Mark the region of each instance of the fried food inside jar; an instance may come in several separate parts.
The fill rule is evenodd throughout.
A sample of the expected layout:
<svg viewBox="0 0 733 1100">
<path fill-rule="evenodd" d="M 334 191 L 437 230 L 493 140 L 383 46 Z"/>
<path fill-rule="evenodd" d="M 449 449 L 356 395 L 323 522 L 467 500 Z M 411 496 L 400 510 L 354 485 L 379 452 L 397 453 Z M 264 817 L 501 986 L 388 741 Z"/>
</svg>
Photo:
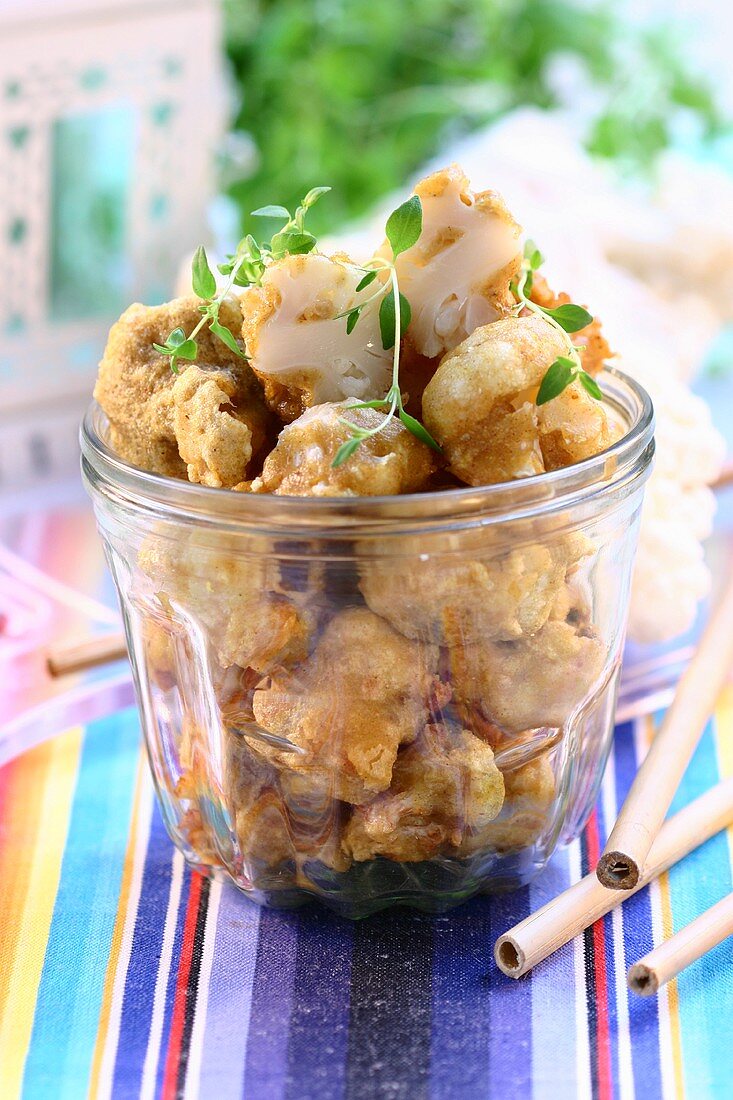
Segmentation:
<svg viewBox="0 0 733 1100">
<path fill-rule="evenodd" d="M 378 301 L 370 301 L 371 290 L 356 291 L 365 274 L 344 255 L 330 257 L 314 252 L 303 255 L 288 255 L 269 265 L 259 286 L 249 290 L 241 328 L 253 370 L 262 383 L 268 405 L 287 423 L 314 406 L 349 399 L 363 401 L 383 397 L 390 385 L 392 353 L 381 345 Z M 346 314 L 359 308 L 359 324 L 347 332 Z"/>
<path fill-rule="evenodd" d="M 349 608 L 333 616 L 310 657 L 291 672 L 273 675 L 270 683 L 254 693 L 252 707 L 258 724 L 270 733 L 287 739 L 297 751 L 284 752 L 263 746 L 263 752 L 280 767 L 327 779 L 334 798 L 357 805 L 389 786 L 399 746 L 411 742 L 428 720 L 431 691 L 438 663 L 438 648 L 413 643 L 392 629 L 389 624 L 365 608 Z"/>
<path fill-rule="evenodd" d="M 466 831 L 459 849 L 459 856 L 468 857 L 483 852 L 498 852 L 502 854 L 527 848 L 534 844 L 548 824 L 548 819 L 556 793 L 556 783 L 552 766 L 547 756 L 543 755 L 521 766 L 502 772 L 505 789 L 505 800 L 500 812 L 490 823 Z"/>
<path fill-rule="evenodd" d="M 480 708 L 484 715 L 503 729 L 516 732 L 543 727 L 562 727 L 582 702 L 590 695 L 602 674 L 606 658 L 606 647 L 590 626 L 578 628 L 571 622 L 551 619 L 534 635 L 511 641 L 491 641 L 470 645 L 453 647 L 448 654 L 452 682 L 456 696 L 462 703 Z"/>
<path fill-rule="evenodd" d="M 247 362 L 206 327 L 197 335 L 197 363 L 184 366 L 178 376 L 172 372 L 169 359 L 156 350 L 174 330 L 192 331 L 201 319 L 200 299 L 190 296 L 153 307 L 132 304 L 111 328 L 93 394 L 109 418 L 111 442 L 122 458 L 148 471 L 169 476 L 200 481 L 204 484 L 231 486 L 244 479 L 249 464 L 265 443 L 270 418 L 259 387 Z M 222 300 L 218 320 L 236 341 L 241 331 L 242 315 L 239 299 L 232 297 Z M 218 452 L 228 452 L 228 462 L 220 469 L 206 462 L 206 455 Z M 240 448 L 235 469 L 232 452 Z"/>
<path fill-rule="evenodd" d="M 344 831 L 342 848 L 358 862 L 381 856 L 402 862 L 417 862 L 459 851 L 465 835 L 481 829 L 499 814 L 504 800 L 504 782 L 490 746 L 466 730 L 444 723 L 427 725 L 413 744 L 400 751 L 394 766 L 390 788 L 366 804 L 356 807 Z"/>
<path fill-rule="evenodd" d="M 360 587 L 368 606 L 407 637 L 427 640 L 442 645 L 470 645 L 486 639 L 511 639 L 537 633 L 550 616 L 565 585 L 566 575 L 590 549 L 587 541 L 562 538 L 551 543 L 519 546 L 504 554 L 479 556 L 475 549 L 458 554 L 460 543 L 447 556 L 423 554 L 362 561 Z"/>
<path fill-rule="evenodd" d="M 436 466 L 434 455 L 430 447 L 417 438 L 395 417 L 390 418 L 379 432 L 366 438 L 347 460 L 334 467 L 338 451 L 353 436 L 349 424 L 368 432 L 384 421 L 384 412 L 375 409 L 354 408 L 347 402 L 314 406 L 282 430 L 275 448 L 265 460 L 261 475 L 252 483 L 251 492 L 296 496 L 357 496 L 392 495 L 418 491 L 426 486 Z"/>
<path fill-rule="evenodd" d="M 274 560 L 244 553 L 241 544 L 224 536 L 195 531 L 183 537 L 152 536 L 141 547 L 138 558 L 140 568 L 150 580 L 162 608 L 179 626 L 202 628 L 205 642 L 224 669 L 235 665 L 264 673 L 276 666 L 292 664 L 302 659 L 308 652 L 313 624 L 307 609 L 281 594 L 278 565 Z"/>
</svg>

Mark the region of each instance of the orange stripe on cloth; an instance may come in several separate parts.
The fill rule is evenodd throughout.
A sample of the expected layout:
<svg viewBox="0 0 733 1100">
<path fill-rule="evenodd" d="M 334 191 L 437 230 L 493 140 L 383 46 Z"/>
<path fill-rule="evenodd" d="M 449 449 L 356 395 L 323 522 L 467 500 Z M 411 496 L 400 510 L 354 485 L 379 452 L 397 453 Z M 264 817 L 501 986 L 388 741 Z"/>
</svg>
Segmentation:
<svg viewBox="0 0 733 1100">
<path fill-rule="evenodd" d="M 36 1003 L 60 875 L 78 770 L 83 734 L 82 728 L 75 728 L 30 752 L 10 765 L 0 817 L 0 1006 L 0 1063 L 3 1081 L 3 1100 L 11 1100 L 20 1095 L 23 1071 L 32 1031 Z"/>
</svg>

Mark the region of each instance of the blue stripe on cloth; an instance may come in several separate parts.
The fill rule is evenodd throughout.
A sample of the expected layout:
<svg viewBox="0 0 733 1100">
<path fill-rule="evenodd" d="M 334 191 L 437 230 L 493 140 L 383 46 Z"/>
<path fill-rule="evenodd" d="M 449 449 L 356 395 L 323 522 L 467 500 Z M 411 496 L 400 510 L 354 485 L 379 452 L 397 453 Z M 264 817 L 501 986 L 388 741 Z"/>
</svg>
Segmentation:
<svg viewBox="0 0 733 1100">
<path fill-rule="evenodd" d="M 720 981 L 721 972 L 733 975 L 729 942 L 721 945 L 681 973 L 678 982 L 685 1089 L 688 1095 L 696 1100 L 722 1096 L 731 1090 L 731 1058 L 719 1058 L 718 1052 L 733 1052 L 733 981 Z M 670 870 L 671 903 L 675 933 L 732 890 L 727 836 L 722 832 Z M 701 794 L 720 779 L 712 725 L 709 725 L 678 790 L 672 808 L 673 812 Z M 716 987 L 716 996 L 712 999 L 707 992 Z"/>
<path fill-rule="evenodd" d="M 165 920 L 171 886 L 173 849 L 156 803 L 152 817 L 141 890 L 141 904 L 138 910 L 125 986 L 112 1089 L 113 1100 L 138 1100 L 150 1031 L 154 995 L 161 954 Z"/>
<path fill-rule="evenodd" d="M 431 983 L 434 918 L 409 910 L 398 909 L 382 913 L 355 925 L 351 975 L 350 1025 L 346 1095 L 349 1100 L 371 1100 L 387 1095 L 391 1100 L 423 1100 L 428 1094 L 431 1039 Z"/>
<path fill-rule="evenodd" d="M 57 1100 L 73 1100 L 89 1077 L 128 836 L 137 767 L 138 716 L 134 710 L 90 724 L 85 735 L 68 834 L 35 1014 L 32 1037 L 24 1077 L 24 1095 Z"/>
<path fill-rule="evenodd" d="M 329 912 L 319 912 L 310 907 L 301 911 L 298 926 L 297 958 L 288 1051 L 288 1066 L 285 1093 L 287 1100 L 341 1100 L 345 1092 L 349 1026 L 351 965 L 354 931 L 352 923 Z"/>
<path fill-rule="evenodd" d="M 297 950 L 297 934 L 299 918 L 297 913 L 264 909 L 261 915 L 246 1061 L 244 1097 L 261 1096 L 271 1100 L 280 1100 L 284 1093 L 287 1070 L 287 1054 Z"/>
<path fill-rule="evenodd" d="M 209 987 L 209 995 L 199 1089 L 200 1097 L 218 1097 L 222 1100 L 246 1095 L 244 1072 L 256 965 L 261 909 L 228 884 L 222 888 Z"/>
<path fill-rule="evenodd" d="M 662 1096 L 662 1082 L 660 1064 L 659 1014 L 656 1000 L 627 996 L 631 1041 L 632 1073 L 636 1096 L 655 1098 Z M 622 912 L 624 951 L 627 966 L 653 947 L 652 932 L 651 901 L 648 888 L 623 903 Z M 621 805 L 627 795 L 637 769 L 634 725 L 629 723 L 618 727 L 615 734 L 614 755 L 617 805 Z"/>
<path fill-rule="evenodd" d="M 577 1070 L 575 1052 L 576 1018 L 574 945 L 570 943 L 554 954 L 533 970 L 531 976 L 532 1017 L 531 1069 L 532 1089 L 526 1094 L 536 1100 L 556 1100 L 560 1097 L 577 1095 Z M 534 912 L 571 885 L 569 856 L 566 848 L 554 855 L 545 872 L 530 886 L 530 909 Z"/>
</svg>

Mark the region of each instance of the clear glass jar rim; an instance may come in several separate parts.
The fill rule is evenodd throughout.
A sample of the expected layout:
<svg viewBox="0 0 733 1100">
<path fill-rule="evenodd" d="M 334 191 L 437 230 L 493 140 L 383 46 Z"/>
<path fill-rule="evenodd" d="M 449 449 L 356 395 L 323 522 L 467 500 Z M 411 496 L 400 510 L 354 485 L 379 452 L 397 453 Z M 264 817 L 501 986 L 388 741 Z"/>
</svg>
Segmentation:
<svg viewBox="0 0 733 1100">
<path fill-rule="evenodd" d="M 92 488 L 114 499 L 122 507 L 150 511 L 169 518 L 190 519 L 196 522 L 266 531 L 381 526 L 388 524 L 449 525 L 456 522 L 505 522 L 567 508 L 577 502 L 616 491 L 623 483 L 648 476 L 653 450 L 654 413 L 650 396 L 633 378 L 614 368 L 607 368 L 597 377 L 606 399 L 628 425 L 628 431 L 608 449 L 577 464 L 524 479 L 491 485 L 394 496 L 354 497 L 299 497 L 243 493 L 208 487 L 147 472 L 124 462 L 104 440 L 107 418 L 98 404 L 92 401 L 84 418 L 80 435 L 83 471 Z"/>
</svg>

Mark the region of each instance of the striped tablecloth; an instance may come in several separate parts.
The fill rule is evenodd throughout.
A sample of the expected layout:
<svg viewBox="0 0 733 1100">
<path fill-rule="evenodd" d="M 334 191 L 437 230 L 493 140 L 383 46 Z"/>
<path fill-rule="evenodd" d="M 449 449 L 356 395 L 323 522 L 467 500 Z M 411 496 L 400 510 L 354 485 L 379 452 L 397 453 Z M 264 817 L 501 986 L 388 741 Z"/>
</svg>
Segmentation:
<svg viewBox="0 0 733 1100">
<path fill-rule="evenodd" d="M 100 1097 L 309 1098 L 494 1098 L 657 1097 L 724 1098 L 733 1092 L 733 950 L 725 944 L 649 1001 L 628 996 L 625 986 L 625 965 L 732 889 L 731 837 L 722 834 L 518 983 L 501 976 L 491 961 L 495 936 L 588 870 L 651 734 L 651 721 L 619 727 L 600 802 L 581 841 L 559 854 L 536 884 L 513 895 L 476 899 L 443 918 L 398 910 L 353 925 L 314 906 L 291 914 L 259 909 L 230 887 L 208 882 L 186 868 L 164 832 L 140 750 L 137 714 L 130 709 L 85 728 L 72 729 L 0 770 L 0 1095 L 3 1099 Z M 678 807 L 733 770 L 733 691 L 725 693 L 677 798 Z"/>
</svg>

